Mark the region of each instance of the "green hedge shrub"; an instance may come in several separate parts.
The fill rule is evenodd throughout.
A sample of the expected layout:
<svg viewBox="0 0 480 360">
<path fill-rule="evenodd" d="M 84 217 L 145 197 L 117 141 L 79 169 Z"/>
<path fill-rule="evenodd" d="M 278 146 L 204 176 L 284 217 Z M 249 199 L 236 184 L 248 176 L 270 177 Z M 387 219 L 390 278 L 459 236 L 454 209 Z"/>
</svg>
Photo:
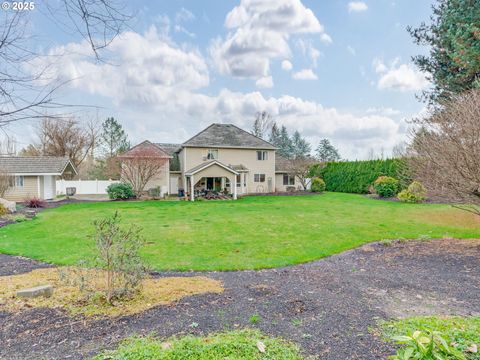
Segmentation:
<svg viewBox="0 0 480 360">
<path fill-rule="evenodd" d="M 421 183 L 417 181 L 413 181 L 408 187 L 408 188 L 401 191 L 397 196 L 400 201 L 408 203 L 420 203 L 426 200 L 426 191 L 425 187 Z"/>
<path fill-rule="evenodd" d="M 312 177 L 311 187 L 311 191 L 314 192 L 321 192 L 325 191 L 326 185 L 323 179 L 322 179 L 318 177 L 314 177 L 313 179 Z"/>
<path fill-rule="evenodd" d="M 106 190 L 111 200 L 125 200 L 136 197 L 135 196 L 135 194 L 131 185 L 131 184 L 123 182 L 119 182 L 121 183 L 115 183 L 108 186 Z"/>
<path fill-rule="evenodd" d="M 311 170 L 311 175 L 322 178 L 325 182 L 327 191 L 365 194 L 368 193 L 369 188 L 379 176 L 389 176 L 394 178 L 401 179 L 403 184 L 403 177 L 407 176 L 403 162 L 398 159 L 388 159 L 384 160 L 353 161 L 337 162 L 332 162 L 325 165 L 321 164 L 314 165 Z M 410 183 L 411 179 L 405 179 L 406 184 Z"/>
<path fill-rule="evenodd" d="M 392 177 L 388 176 L 380 176 L 374 183 L 374 188 L 377 194 L 381 197 L 390 197 L 395 196 L 398 192 L 399 188 L 399 184 L 398 180 Z"/>
</svg>

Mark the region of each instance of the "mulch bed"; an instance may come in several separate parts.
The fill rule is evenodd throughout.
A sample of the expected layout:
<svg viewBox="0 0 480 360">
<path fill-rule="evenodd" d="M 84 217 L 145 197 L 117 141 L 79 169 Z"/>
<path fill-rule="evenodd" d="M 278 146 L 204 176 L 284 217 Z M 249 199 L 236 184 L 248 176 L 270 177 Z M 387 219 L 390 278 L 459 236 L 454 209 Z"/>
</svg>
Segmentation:
<svg viewBox="0 0 480 360">
<path fill-rule="evenodd" d="M 378 320 L 406 316 L 441 314 L 480 315 L 480 240 L 446 240 L 417 241 L 370 244 L 332 257 L 302 265 L 258 271 L 218 272 L 201 273 L 224 282 L 226 290 L 223 294 L 200 295 L 186 298 L 170 306 L 160 306 L 136 315 L 109 319 L 88 320 L 81 317 L 70 317 L 60 310 L 48 309 L 33 309 L 19 313 L 0 312 L 0 358 L 17 359 L 80 359 L 96 353 L 102 349 L 114 347 L 123 337 L 154 332 L 163 337 L 187 333 L 198 334 L 247 327 L 257 327 L 267 334 L 281 336 L 299 344 L 305 354 L 317 355 L 322 359 L 384 359 L 395 350 L 392 345 L 384 342 L 372 331 Z M 26 271 L 46 265 L 25 259 L 0 255 L 0 274 L 4 275 Z M 255 313 L 260 319 L 254 324 L 249 321 Z M 191 276 L 197 273 L 180 273 L 179 276 Z M 165 272 L 155 276 L 166 276 Z"/>
</svg>

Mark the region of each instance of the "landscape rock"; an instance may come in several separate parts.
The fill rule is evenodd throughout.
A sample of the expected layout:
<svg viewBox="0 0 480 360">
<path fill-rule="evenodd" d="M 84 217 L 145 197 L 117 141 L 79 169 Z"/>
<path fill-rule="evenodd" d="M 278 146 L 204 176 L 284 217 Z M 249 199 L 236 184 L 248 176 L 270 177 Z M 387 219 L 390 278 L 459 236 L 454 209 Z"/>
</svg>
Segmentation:
<svg viewBox="0 0 480 360">
<path fill-rule="evenodd" d="M 16 204 L 14 201 L 10 201 L 2 198 L 0 198 L 0 204 L 4 206 L 10 213 L 12 213 L 16 212 Z"/>
<path fill-rule="evenodd" d="M 39 297 L 40 296 L 49 297 L 53 295 L 53 286 L 51 285 L 40 285 L 42 286 L 38 286 L 17 291 L 17 295 L 18 297 L 31 298 Z"/>
</svg>

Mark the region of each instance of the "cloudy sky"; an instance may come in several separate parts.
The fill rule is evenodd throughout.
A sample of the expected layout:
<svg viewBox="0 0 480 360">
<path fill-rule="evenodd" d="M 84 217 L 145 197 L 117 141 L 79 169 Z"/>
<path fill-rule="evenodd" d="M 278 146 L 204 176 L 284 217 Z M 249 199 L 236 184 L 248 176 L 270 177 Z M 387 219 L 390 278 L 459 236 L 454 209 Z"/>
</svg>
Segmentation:
<svg viewBox="0 0 480 360">
<path fill-rule="evenodd" d="M 123 124 L 133 142 L 147 139 L 160 142 L 182 142 L 212 122 L 234 123 L 249 130 L 256 112 L 266 110 L 280 124 L 286 125 L 291 131 L 298 130 L 315 146 L 321 138 L 329 138 L 340 150 L 343 157 L 353 159 L 367 157 L 371 150 L 388 152 L 405 137 L 408 125 L 405 120 L 421 112 L 424 106 L 414 96 L 430 85 L 411 63 L 410 56 L 426 51 L 413 44 L 406 30 L 407 25 L 416 25 L 430 16 L 430 0 L 377 0 L 355 1 L 333 0 L 201 0 L 167 1 L 134 1 L 128 5 L 135 15 L 130 24 L 130 29 L 117 38 L 102 55 L 108 61 L 96 62 L 92 57 L 88 45 L 73 33 L 63 31 L 37 11 L 32 18 L 38 50 L 47 56 L 37 61 L 52 62 L 48 76 L 64 80 L 74 79 L 57 94 L 58 100 L 100 107 L 84 116 L 113 116 Z M 21 146 L 28 141 L 17 137 Z"/>
</svg>

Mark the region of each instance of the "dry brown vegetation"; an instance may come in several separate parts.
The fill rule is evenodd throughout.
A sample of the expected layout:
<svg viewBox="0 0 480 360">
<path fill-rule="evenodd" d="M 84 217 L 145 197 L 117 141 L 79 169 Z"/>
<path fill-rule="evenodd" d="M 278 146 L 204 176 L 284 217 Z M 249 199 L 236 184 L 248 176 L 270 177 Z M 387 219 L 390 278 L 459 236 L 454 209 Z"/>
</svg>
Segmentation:
<svg viewBox="0 0 480 360">
<path fill-rule="evenodd" d="M 455 196 L 459 203 L 468 205 L 459 205 L 465 209 L 480 216 L 480 90 L 474 90 L 458 96 L 447 102 L 431 116 L 416 122 L 421 126 L 415 134 L 410 150 L 409 159 L 409 166 L 416 178 L 426 185 L 429 190 L 437 191 Z"/>
<path fill-rule="evenodd" d="M 188 296 L 207 293 L 222 293 L 224 289 L 221 281 L 202 276 L 182 277 L 150 278 L 143 280 L 139 293 L 130 299 L 109 305 L 105 302 L 98 302 L 86 301 L 84 294 L 80 291 L 79 287 L 65 282 L 63 278 L 65 272 L 78 272 L 79 268 L 53 268 L 39 269 L 23 274 L 0 277 L 0 308 L 9 311 L 20 311 L 27 308 L 38 307 L 58 308 L 66 310 L 73 315 L 80 314 L 87 316 L 121 316 L 139 313 L 155 306 L 169 304 L 182 298 Z M 17 290 L 46 284 L 50 284 L 54 286 L 53 296 L 49 298 L 40 297 L 36 298 L 20 298 L 16 297 Z M 82 274 L 99 280 L 98 288 L 104 286 L 104 275 L 101 270 L 87 269 L 81 269 Z"/>
</svg>

